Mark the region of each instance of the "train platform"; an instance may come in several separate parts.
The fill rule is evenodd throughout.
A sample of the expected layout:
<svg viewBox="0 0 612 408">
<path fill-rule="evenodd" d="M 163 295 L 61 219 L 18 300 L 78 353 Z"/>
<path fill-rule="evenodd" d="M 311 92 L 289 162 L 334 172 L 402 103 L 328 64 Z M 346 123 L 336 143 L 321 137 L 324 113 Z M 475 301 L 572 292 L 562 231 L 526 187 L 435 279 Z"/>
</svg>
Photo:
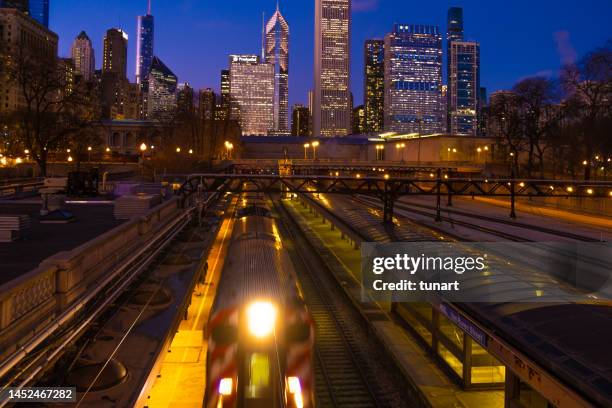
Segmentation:
<svg viewBox="0 0 612 408">
<path fill-rule="evenodd" d="M 338 229 L 331 229 L 329 222 L 323 223 L 320 217 L 295 201 L 287 201 L 287 206 L 304 228 L 304 232 L 332 270 L 353 302 L 359 309 L 364 317 L 369 321 L 373 331 L 395 361 L 400 370 L 410 379 L 414 388 L 418 389 L 423 400 L 423 405 L 435 408 L 454 408 L 458 407 L 471 408 L 504 408 L 504 390 L 464 390 L 448 377 L 439 365 L 414 337 L 388 314 L 389 305 L 384 303 L 370 304 L 361 303 L 361 254 Z"/>
<path fill-rule="evenodd" d="M 206 382 L 206 365 L 207 343 L 205 339 L 206 327 L 223 266 L 227 248 L 227 244 L 231 238 L 234 222 L 232 215 L 234 211 L 235 201 L 229 207 L 218 231 L 208 256 L 208 270 L 204 284 L 197 285 L 191 296 L 191 303 L 187 311 L 187 318 L 181 321 L 179 328 L 163 361 L 157 378 L 150 391 L 146 408 L 198 408 L 202 407 Z"/>
<path fill-rule="evenodd" d="M 66 204 L 65 209 L 71 212 L 77 220 L 64 224 L 45 224 L 39 222 L 40 200 L 15 200 L 10 202 L 0 201 L 0 214 L 7 215 L 28 215 L 31 220 L 31 226 L 26 238 L 8 243 L 0 243 L 0 258 L 2 265 L 2 274 L 0 274 L 0 285 L 16 278 L 34 269 L 45 259 L 59 252 L 73 249 L 121 224 L 124 220 L 116 220 L 113 215 L 113 205 L 90 203 L 86 205 L 76 204 Z"/>
</svg>

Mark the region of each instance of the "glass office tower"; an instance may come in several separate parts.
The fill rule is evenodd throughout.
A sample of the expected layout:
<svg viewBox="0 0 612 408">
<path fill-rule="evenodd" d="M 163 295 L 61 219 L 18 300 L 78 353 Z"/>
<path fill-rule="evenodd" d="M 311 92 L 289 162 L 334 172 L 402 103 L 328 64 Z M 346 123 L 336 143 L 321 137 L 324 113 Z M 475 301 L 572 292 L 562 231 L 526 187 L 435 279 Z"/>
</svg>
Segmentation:
<svg viewBox="0 0 612 408">
<path fill-rule="evenodd" d="M 396 24 L 392 32 L 385 37 L 385 102 L 385 130 L 404 133 L 412 133 L 427 134 L 442 132 L 441 90 L 442 84 L 442 40 L 439 27 L 430 25 Z"/>
<path fill-rule="evenodd" d="M 273 65 L 275 74 L 274 95 L 274 122 L 273 133 L 278 134 L 289 134 L 288 113 L 288 90 L 289 68 L 289 27 L 286 21 L 280 12 L 277 4 L 277 9 L 268 22 L 265 29 L 265 57 L 266 63 Z"/>
<path fill-rule="evenodd" d="M 366 40 L 364 48 L 365 59 L 364 64 L 364 96 L 365 118 L 365 132 L 379 132 L 383 130 L 384 124 L 384 40 L 376 40 Z"/>
</svg>

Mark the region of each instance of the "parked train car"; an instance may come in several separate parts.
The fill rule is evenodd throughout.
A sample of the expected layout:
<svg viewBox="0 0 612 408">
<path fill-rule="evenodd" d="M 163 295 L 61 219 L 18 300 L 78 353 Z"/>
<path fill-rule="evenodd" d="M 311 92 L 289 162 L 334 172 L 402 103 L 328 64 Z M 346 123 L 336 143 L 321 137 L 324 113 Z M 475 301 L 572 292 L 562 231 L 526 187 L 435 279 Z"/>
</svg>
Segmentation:
<svg viewBox="0 0 612 408">
<path fill-rule="evenodd" d="M 314 407 L 313 386 L 314 325 L 301 295 L 291 260 L 279 237 L 275 221 L 262 194 L 246 193 L 242 197 L 227 254 L 208 325 L 207 382 L 204 407 L 208 408 L 235 407 L 273 408 L 277 407 L 304 408 Z"/>
</svg>

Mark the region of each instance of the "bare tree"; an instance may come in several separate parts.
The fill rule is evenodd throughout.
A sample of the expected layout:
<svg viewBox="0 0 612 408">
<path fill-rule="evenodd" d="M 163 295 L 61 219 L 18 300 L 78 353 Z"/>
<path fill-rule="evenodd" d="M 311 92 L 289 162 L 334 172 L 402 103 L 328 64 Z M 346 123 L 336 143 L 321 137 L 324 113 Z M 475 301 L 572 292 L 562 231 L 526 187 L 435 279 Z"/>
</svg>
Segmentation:
<svg viewBox="0 0 612 408">
<path fill-rule="evenodd" d="M 37 163 L 42 176 L 46 176 L 48 159 L 50 152 L 63 148 L 95 119 L 97 114 L 96 109 L 90 103 L 96 99 L 87 94 L 87 88 L 69 86 L 66 80 L 66 67 L 59 63 L 56 56 L 30 52 L 21 47 L 12 53 L 2 52 L 3 67 L 6 80 L 18 89 L 18 97 L 24 101 L 20 107 L 6 114 L 2 119 L 4 125 L 20 147 L 29 150 L 31 156 Z"/>
<path fill-rule="evenodd" d="M 576 64 L 565 66 L 562 71 L 561 80 L 567 95 L 567 104 L 570 117 L 568 126 L 574 131 L 575 147 L 580 150 L 583 156 L 580 160 L 585 162 L 585 179 L 589 179 L 591 175 L 591 163 L 596 155 L 610 156 L 610 122 L 612 115 L 612 41 L 605 46 L 597 49 L 587 55 Z"/>
<path fill-rule="evenodd" d="M 506 147 L 513 171 L 515 175 L 519 175 L 519 154 L 525 150 L 525 140 L 523 136 L 522 125 L 522 120 L 520 112 L 520 98 L 516 93 L 508 91 L 498 94 L 491 100 L 490 113 L 490 132 L 498 138 L 499 144 Z"/>
<path fill-rule="evenodd" d="M 545 152 L 550 148 L 562 117 L 563 110 L 560 105 L 556 103 L 558 99 L 554 83 L 550 79 L 539 77 L 523 79 L 513 87 L 513 92 L 517 95 L 518 113 L 522 135 L 526 142 L 528 152 L 527 173 L 530 178 L 536 166 L 536 160 L 540 177 L 544 178 L 545 164 Z"/>
</svg>

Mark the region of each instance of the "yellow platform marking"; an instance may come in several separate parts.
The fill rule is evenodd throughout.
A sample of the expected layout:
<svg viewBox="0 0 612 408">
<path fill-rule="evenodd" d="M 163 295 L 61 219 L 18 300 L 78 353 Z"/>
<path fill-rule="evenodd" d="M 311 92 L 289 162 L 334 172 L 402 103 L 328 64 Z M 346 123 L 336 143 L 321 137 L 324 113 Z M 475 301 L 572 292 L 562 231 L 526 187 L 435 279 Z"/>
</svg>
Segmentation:
<svg viewBox="0 0 612 408">
<path fill-rule="evenodd" d="M 182 321 L 162 364 L 159 377 L 155 381 L 146 404 L 148 408 L 201 408 L 203 404 L 204 393 L 206 381 L 206 361 L 207 343 L 204 338 L 205 329 L 227 251 L 227 245 L 233 229 L 234 221 L 232 217 L 235 202 L 232 202 L 218 232 L 209 254 L 208 261 L 209 268 L 205 283 L 197 285 L 192 295 L 191 304 L 187 312 L 187 319 Z"/>
</svg>

